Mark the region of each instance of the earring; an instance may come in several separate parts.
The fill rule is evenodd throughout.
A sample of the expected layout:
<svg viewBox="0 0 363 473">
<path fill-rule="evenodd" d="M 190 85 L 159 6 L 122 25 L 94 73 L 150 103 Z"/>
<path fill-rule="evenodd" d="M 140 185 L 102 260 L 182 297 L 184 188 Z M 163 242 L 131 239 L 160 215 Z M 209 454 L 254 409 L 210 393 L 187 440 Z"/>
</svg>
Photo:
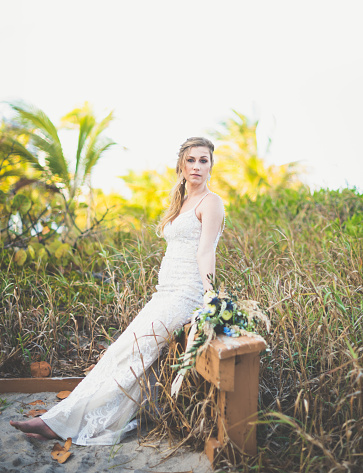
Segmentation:
<svg viewBox="0 0 363 473">
<path fill-rule="evenodd" d="M 211 178 L 211 174 L 209 172 L 208 174 L 207 181 L 209 182 Z"/>
</svg>

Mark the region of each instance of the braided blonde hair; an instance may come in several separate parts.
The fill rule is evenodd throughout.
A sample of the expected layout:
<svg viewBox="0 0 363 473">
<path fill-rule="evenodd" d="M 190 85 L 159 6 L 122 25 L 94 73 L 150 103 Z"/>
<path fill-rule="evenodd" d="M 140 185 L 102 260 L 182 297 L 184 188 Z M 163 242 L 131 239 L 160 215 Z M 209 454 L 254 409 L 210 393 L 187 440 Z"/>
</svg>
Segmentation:
<svg viewBox="0 0 363 473">
<path fill-rule="evenodd" d="M 210 140 L 200 137 L 193 137 L 186 140 L 181 146 L 178 154 L 178 158 L 176 166 L 176 171 L 178 179 L 176 184 L 171 191 L 170 196 L 170 205 L 159 223 L 157 227 L 157 233 L 162 234 L 167 223 L 173 220 L 180 212 L 186 193 L 186 182 L 182 173 L 186 160 L 189 155 L 190 149 L 194 147 L 206 147 L 210 150 L 211 170 L 214 164 L 213 157 L 214 145 Z"/>
</svg>

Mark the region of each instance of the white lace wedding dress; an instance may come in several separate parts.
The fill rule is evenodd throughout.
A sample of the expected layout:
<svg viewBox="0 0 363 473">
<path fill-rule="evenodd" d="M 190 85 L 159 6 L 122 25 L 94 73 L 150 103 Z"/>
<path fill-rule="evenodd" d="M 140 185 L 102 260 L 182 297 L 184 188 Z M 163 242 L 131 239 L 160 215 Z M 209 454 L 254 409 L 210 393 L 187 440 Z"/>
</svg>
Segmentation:
<svg viewBox="0 0 363 473">
<path fill-rule="evenodd" d="M 207 194 L 206 193 L 193 209 L 183 213 L 165 227 L 164 233 L 167 243 L 167 249 L 161 265 L 156 291 L 150 300 L 119 338 L 111 345 L 98 363 L 89 374 L 74 390 L 67 398 L 40 417 L 59 436 L 64 440 L 71 436 L 73 444 L 84 445 L 111 445 L 119 442 L 123 436 L 136 422 L 130 423 L 138 408 L 133 400 L 140 402 L 141 394 L 138 382 L 130 368 L 140 378 L 158 357 L 161 349 L 171 338 L 174 330 L 180 328 L 190 320 L 193 310 L 202 305 L 203 287 L 196 257 L 202 226 L 195 213 L 196 208 Z M 127 392 L 131 399 L 123 393 L 118 384 Z M 220 233 L 215 242 L 216 248 Z"/>
</svg>

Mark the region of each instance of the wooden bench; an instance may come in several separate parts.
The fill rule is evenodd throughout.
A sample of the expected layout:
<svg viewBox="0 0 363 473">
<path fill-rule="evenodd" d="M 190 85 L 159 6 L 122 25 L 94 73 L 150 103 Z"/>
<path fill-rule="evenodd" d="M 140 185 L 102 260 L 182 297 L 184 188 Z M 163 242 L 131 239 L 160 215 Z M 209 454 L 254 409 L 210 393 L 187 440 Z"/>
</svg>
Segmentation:
<svg viewBox="0 0 363 473">
<path fill-rule="evenodd" d="M 201 354 L 196 363 L 196 370 L 204 379 L 218 387 L 218 432 L 217 437 L 208 439 L 205 446 L 205 452 L 214 467 L 218 453 L 225 442 L 226 434 L 238 448 L 242 452 L 248 455 L 257 455 L 256 431 L 255 422 L 257 418 L 257 407 L 258 401 L 260 352 L 266 349 L 266 343 L 262 337 L 256 336 L 246 336 L 235 338 L 219 335 L 211 343 L 205 352 Z"/>
</svg>

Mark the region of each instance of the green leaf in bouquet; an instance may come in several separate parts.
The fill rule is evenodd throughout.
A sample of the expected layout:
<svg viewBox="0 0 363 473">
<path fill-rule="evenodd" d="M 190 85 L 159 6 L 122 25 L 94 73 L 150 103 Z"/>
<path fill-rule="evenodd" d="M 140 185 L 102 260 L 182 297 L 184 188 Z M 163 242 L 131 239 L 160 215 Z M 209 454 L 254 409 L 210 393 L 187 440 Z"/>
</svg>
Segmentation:
<svg viewBox="0 0 363 473">
<path fill-rule="evenodd" d="M 220 322 L 220 320 L 218 316 L 216 316 L 212 318 L 208 321 L 213 325 L 218 325 Z"/>
<path fill-rule="evenodd" d="M 180 336 L 182 336 L 184 332 L 184 328 L 182 327 L 179 329 L 174 330 L 174 336 L 178 339 L 182 337 Z"/>
<path fill-rule="evenodd" d="M 197 351 L 198 350 L 198 346 L 194 345 L 193 345 L 187 353 L 192 353 Z"/>
</svg>

